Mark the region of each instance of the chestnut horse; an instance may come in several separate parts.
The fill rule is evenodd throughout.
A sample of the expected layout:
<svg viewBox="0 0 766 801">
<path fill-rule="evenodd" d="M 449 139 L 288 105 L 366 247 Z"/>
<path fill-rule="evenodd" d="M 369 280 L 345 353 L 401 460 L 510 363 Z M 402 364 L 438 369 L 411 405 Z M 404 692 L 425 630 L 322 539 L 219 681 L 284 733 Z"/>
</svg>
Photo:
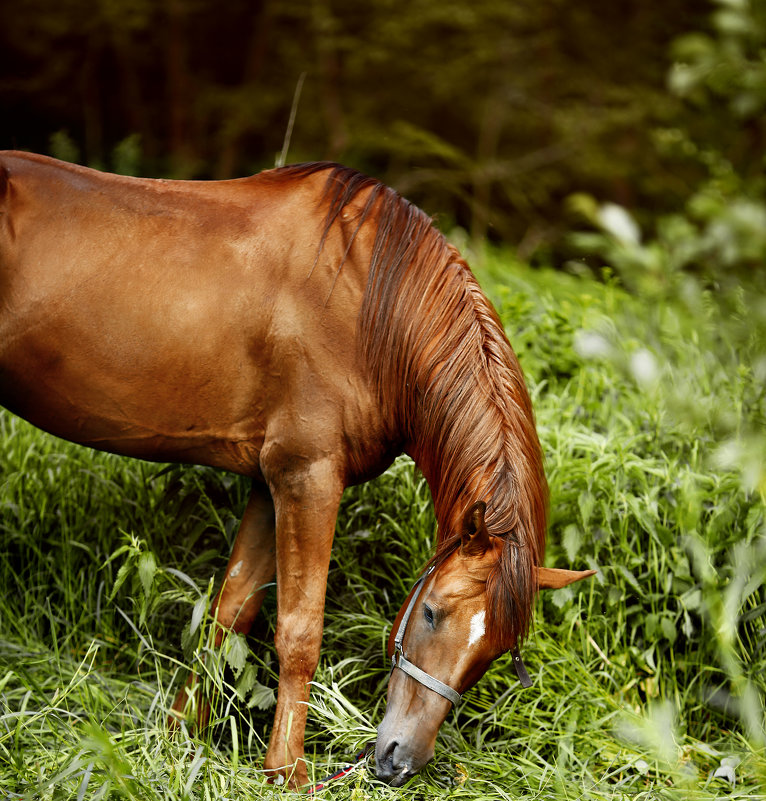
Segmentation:
<svg viewBox="0 0 766 801">
<path fill-rule="evenodd" d="M 344 167 L 320 163 L 283 168 L 240 180 L 212 182 L 163 181 L 114 176 L 33 154 L 2 152 L 0 158 L 0 403 L 44 430 L 77 443 L 138 458 L 210 465 L 249 476 L 253 487 L 213 611 L 222 630 L 247 631 L 260 607 L 264 585 L 277 578 L 278 620 L 275 641 L 280 666 L 277 707 L 264 768 L 298 786 L 308 779 L 303 755 L 308 689 L 319 659 L 326 581 L 339 500 L 345 487 L 380 474 L 402 450 L 411 455 L 429 482 L 440 528 L 431 571 L 405 605 L 394 628 L 399 659 L 390 679 L 387 711 L 379 730 L 376 761 L 379 776 L 398 785 L 431 758 L 438 729 L 456 697 L 475 682 L 498 654 L 518 646 L 529 627 L 534 596 L 541 586 L 562 586 L 590 573 L 541 569 L 546 528 L 546 486 L 531 406 L 518 363 L 495 313 L 465 263 L 422 212 L 381 184 Z M 181 692 L 174 709 L 182 715 L 187 693 Z"/>
</svg>

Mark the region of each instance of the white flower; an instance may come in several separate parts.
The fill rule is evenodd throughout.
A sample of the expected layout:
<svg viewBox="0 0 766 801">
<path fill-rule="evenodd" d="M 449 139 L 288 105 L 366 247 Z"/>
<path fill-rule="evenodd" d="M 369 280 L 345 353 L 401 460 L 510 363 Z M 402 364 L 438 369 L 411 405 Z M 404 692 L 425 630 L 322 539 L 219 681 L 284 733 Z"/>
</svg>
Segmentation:
<svg viewBox="0 0 766 801">
<path fill-rule="evenodd" d="M 630 369 L 635 379 L 640 385 L 645 387 L 654 385 L 657 381 L 659 372 L 656 360 L 652 353 L 646 349 L 640 349 L 631 356 L 630 363 Z"/>
<path fill-rule="evenodd" d="M 598 220 L 603 229 L 623 245 L 638 245 L 640 241 L 640 229 L 630 214 L 621 206 L 611 203 L 605 203 L 598 209 Z"/>
<path fill-rule="evenodd" d="M 612 349 L 610 344 L 605 337 L 593 331 L 580 330 L 575 333 L 574 342 L 574 348 L 577 354 L 583 358 L 589 359 L 609 356 Z"/>
</svg>

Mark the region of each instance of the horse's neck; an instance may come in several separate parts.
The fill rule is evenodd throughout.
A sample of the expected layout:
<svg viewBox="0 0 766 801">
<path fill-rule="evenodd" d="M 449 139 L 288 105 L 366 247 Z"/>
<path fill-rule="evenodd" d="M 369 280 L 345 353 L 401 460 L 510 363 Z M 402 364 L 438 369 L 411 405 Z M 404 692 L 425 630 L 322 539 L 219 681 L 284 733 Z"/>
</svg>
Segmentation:
<svg viewBox="0 0 766 801">
<path fill-rule="evenodd" d="M 461 518 L 463 507 L 475 493 L 478 499 L 481 471 L 470 470 L 472 482 L 466 482 L 466 462 L 456 455 L 471 452 L 471 444 L 465 437 L 471 427 L 464 424 L 465 420 L 453 419 L 448 408 L 428 397 L 415 405 L 415 409 L 408 410 L 410 415 L 406 423 L 407 439 L 406 451 L 413 459 L 429 485 L 439 526 L 439 539 L 456 529 Z"/>
</svg>

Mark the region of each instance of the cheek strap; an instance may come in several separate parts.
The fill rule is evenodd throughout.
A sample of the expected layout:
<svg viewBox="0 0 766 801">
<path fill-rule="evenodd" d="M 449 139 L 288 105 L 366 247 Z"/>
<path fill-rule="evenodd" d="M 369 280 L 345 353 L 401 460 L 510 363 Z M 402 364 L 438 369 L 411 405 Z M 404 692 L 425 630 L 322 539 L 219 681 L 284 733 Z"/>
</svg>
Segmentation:
<svg viewBox="0 0 766 801">
<path fill-rule="evenodd" d="M 398 627 L 394 642 L 394 652 L 391 663 L 391 670 L 398 668 L 421 684 L 450 701 L 455 706 L 461 699 L 461 695 L 455 690 L 443 682 L 427 673 L 408 660 L 403 653 L 403 641 L 409 620 L 426 579 L 434 570 L 433 565 L 418 580 L 413 588 L 408 605 Z"/>
<path fill-rule="evenodd" d="M 447 699 L 455 706 L 461 701 L 461 695 L 452 688 L 419 668 L 415 665 L 407 660 L 402 651 L 397 651 L 392 659 L 392 668 L 397 667 L 405 673 L 426 687 Z"/>
</svg>

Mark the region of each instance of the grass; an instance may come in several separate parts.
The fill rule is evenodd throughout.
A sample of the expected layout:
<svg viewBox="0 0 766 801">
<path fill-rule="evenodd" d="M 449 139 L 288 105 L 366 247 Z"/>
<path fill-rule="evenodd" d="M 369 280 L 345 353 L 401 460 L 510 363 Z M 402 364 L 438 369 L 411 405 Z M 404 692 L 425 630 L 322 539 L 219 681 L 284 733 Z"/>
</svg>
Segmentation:
<svg viewBox="0 0 766 801">
<path fill-rule="evenodd" d="M 529 270 L 491 252 L 480 273 L 503 318 L 531 385 L 552 494 L 548 565 L 599 568 L 597 579 L 540 597 L 535 631 L 523 651 L 535 685 L 522 693 L 507 657 L 501 658 L 443 726 L 433 763 L 399 791 L 380 784 L 363 764 L 323 793 L 332 798 L 673 799 L 766 799 L 766 738 L 763 706 L 766 689 L 766 514 L 763 452 L 765 352 L 756 294 L 730 298 L 684 292 L 652 301 L 628 297 L 615 284 Z M 283 796 L 286 791 L 266 785 L 260 770 L 271 720 L 277 669 L 272 641 L 276 609 L 272 593 L 249 640 L 237 638 L 217 661 L 211 653 L 203 663 L 218 690 L 213 723 L 205 732 L 168 734 L 165 714 L 189 664 L 201 665 L 210 634 L 204 613 L 223 569 L 247 492 L 241 480 L 206 469 L 157 466 L 96 453 L 52 439 L 5 413 L 0 419 L 0 583 L 0 796 L 11 799 L 210 799 Z M 387 628 L 433 546 L 435 523 L 426 484 L 404 458 L 378 480 L 348 491 L 343 500 L 329 582 L 323 654 L 312 699 L 307 749 L 317 779 L 332 772 L 373 736 L 384 709 L 387 668 L 383 653 Z"/>
</svg>

